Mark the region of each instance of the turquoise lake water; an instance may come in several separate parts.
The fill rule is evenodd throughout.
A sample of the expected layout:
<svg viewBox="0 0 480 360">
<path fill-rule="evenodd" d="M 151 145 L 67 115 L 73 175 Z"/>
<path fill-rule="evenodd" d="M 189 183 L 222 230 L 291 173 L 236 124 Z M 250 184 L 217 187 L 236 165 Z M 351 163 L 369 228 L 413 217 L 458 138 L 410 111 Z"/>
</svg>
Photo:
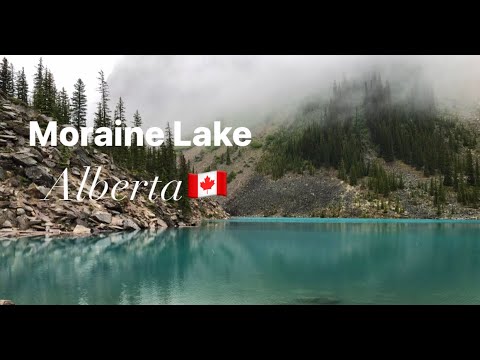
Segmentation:
<svg viewBox="0 0 480 360">
<path fill-rule="evenodd" d="M 258 218 L 208 222 L 200 227 L 113 234 L 81 238 L 0 240 L 0 299 L 9 299 L 18 304 L 480 304 L 480 221 L 414 221 L 347 219 L 272 219 Z"/>
</svg>

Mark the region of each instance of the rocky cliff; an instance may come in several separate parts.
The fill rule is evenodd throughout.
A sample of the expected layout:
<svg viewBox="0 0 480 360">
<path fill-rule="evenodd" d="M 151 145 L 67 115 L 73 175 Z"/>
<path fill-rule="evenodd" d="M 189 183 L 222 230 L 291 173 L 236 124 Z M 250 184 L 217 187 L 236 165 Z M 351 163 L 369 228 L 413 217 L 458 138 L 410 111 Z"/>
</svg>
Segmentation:
<svg viewBox="0 0 480 360">
<path fill-rule="evenodd" d="M 0 91 L 0 236 L 17 237 L 21 236 L 70 233 L 77 234 L 86 234 L 107 231 L 119 231 L 163 227 L 194 226 L 200 223 L 203 218 L 225 218 L 229 216 L 214 199 L 191 200 L 191 213 L 183 214 L 175 202 L 164 202 L 159 197 L 152 203 L 148 198 L 150 187 L 140 187 L 133 200 L 114 201 L 108 193 L 101 200 L 90 200 L 88 194 L 96 169 L 101 166 L 101 180 L 106 180 L 110 187 L 121 180 L 126 180 L 131 185 L 125 190 L 124 195 L 132 194 L 133 181 L 152 180 L 138 178 L 114 164 L 109 156 L 93 148 L 76 146 L 62 151 L 52 146 L 29 146 L 29 121 L 38 121 L 41 126 L 53 120 L 25 106 L 11 103 Z M 43 200 L 66 167 L 69 169 L 69 187 L 74 200 L 85 172 L 85 166 L 92 166 L 84 191 L 86 196 L 84 201 L 63 201 L 63 188 L 55 188 L 50 194 L 48 200 Z M 162 186 L 157 186 L 156 194 L 160 193 Z M 100 195 L 95 188 L 94 195 Z"/>
</svg>

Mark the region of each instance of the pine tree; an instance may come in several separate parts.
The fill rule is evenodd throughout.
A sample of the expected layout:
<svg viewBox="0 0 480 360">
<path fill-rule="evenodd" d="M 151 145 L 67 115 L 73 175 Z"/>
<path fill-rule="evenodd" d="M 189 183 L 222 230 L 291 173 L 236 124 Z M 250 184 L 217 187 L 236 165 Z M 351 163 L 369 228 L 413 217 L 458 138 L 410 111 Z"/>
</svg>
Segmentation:
<svg viewBox="0 0 480 360">
<path fill-rule="evenodd" d="M 473 162 L 473 158 L 471 150 L 469 150 L 466 155 L 465 170 L 465 174 L 467 177 L 467 183 L 470 185 L 475 185 L 475 175 Z"/>
<path fill-rule="evenodd" d="M 63 89 L 57 94 L 57 119 L 60 124 L 69 124 L 70 122 L 70 115 L 71 117 L 70 110 L 71 106 L 70 105 L 70 100 L 66 91 L 65 88 L 61 88 Z"/>
<path fill-rule="evenodd" d="M 9 65 L 8 60 L 4 57 L 2 61 L 2 65 L 0 71 L 0 88 L 5 94 L 9 95 L 10 85 L 11 80 L 10 69 Z"/>
<path fill-rule="evenodd" d="M 170 181 L 172 179 L 176 176 L 176 158 L 174 146 L 173 135 L 169 124 L 167 122 L 166 132 L 166 136 L 165 147 L 164 154 L 165 152 L 164 158 L 166 174 L 166 180 Z"/>
<path fill-rule="evenodd" d="M 137 146 L 137 135 L 135 132 L 133 135 L 133 142 L 131 148 L 132 165 L 138 170 L 144 171 L 146 165 L 145 162 L 146 153 L 145 152 L 145 146 Z M 133 117 L 133 126 L 141 128 L 142 126 L 142 119 L 137 109 Z"/>
<path fill-rule="evenodd" d="M 114 110 L 114 120 L 112 124 L 112 128 L 121 126 L 121 136 L 122 146 L 113 148 L 112 150 L 114 155 L 114 159 L 120 163 L 129 166 L 129 162 L 130 162 L 128 150 L 125 145 L 125 131 L 126 125 L 125 108 L 124 103 L 121 97 L 120 97 L 118 102 Z"/>
<path fill-rule="evenodd" d="M 97 105 L 97 112 L 95 113 L 94 124 L 94 128 L 95 130 L 101 127 L 107 127 L 111 128 L 112 126 L 110 111 L 108 104 L 109 100 L 109 92 L 108 85 L 105 79 L 103 71 L 101 70 L 97 79 L 99 80 L 99 86 L 97 89 L 100 94 L 100 100 Z"/>
<path fill-rule="evenodd" d="M 133 126 L 136 127 L 142 127 L 142 120 L 138 110 L 136 110 L 136 112 L 134 114 Z"/>
<path fill-rule="evenodd" d="M 38 110 L 42 110 L 44 107 L 44 87 L 43 83 L 44 79 L 44 68 L 42 60 L 42 58 L 40 58 L 39 63 L 37 66 L 37 71 L 34 78 L 33 101 L 33 106 Z"/>
<path fill-rule="evenodd" d="M 87 102 L 85 91 L 85 86 L 82 80 L 78 79 L 74 86 L 74 90 L 71 101 L 71 116 L 70 121 L 73 126 L 78 130 L 82 127 L 86 127 Z"/>
<path fill-rule="evenodd" d="M 23 67 L 22 70 L 17 73 L 16 91 L 18 99 L 28 105 L 28 84 L 26 78 L 25 72 Z"/>
<path fill-rule="evenodd" d="M 115 109 L 114 116 L 115 126 L 121 126 L 123 131 L 124 130 L 126 126 L 125 107 L 124 103 L 121 97 L 120 97 Z M 118 119 L 119 123 L 117 125 L 117 121 Z"/>
<path fill-rule="evenodd" d="M 185 158 L 183 154 L 180 155 L 179 174 L 179 180 L 182 181 L 181 194 L 182 198 L 179 201 L 179 205 L 184 214 L 188 214 L 191 212 L 189 200 L 188 195 L 188 187 L 187 187 L 189 168 Z"/>
<path fill-rule="evenodd" d="M 227 147 L 226 156 L 226 165 L 231 165 L 231 160 L 229 152 L 229 147 Z"/>
<path fill-rule="evenodd" d="M 44 97 L 43 106 L 40 110 L 47 116 L 54 116 L 56 113 L 56 109 L 57 105 L 56 102 L 57 96 L 57 92 L 53 75 L 48 69 L 45 69 L 43 80 L 44 78 L 43 85 L 43 91 Z"/>
<path fill-rule="evenodd" d="M 12 97 L 15 97 L 15 76 L 14 67 L 12 63 L 10 63 L 8 74 L 9 77 L 7 89 L 7 94 Z"/>
<path fill-rule="evenodd" d="M 452 177 L 452 171 L 451 167 L 450 158 L 448 155 L 445 162 L 444 171 L 443 169 L 444 179 L 443 184 L 446 186 L 452 186 L 454 185 L 454 181 Z"/>
<path fill-rule="evenodd" d="M 479 164 L 479 160 L 477 157 L 476 161 L 475 170 L 475 185 L 478 187 L 480 187 L 480 171 Z"/>
</svg>

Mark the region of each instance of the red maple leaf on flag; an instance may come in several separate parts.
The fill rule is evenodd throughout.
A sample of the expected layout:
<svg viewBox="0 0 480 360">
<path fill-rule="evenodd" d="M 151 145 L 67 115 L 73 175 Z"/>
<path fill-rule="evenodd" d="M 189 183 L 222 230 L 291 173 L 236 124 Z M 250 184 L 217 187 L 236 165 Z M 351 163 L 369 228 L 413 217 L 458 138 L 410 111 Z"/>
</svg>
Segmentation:
<svg viewBox="0 0 480 360">
<path fill-rule="evenodd" d="M 208 174 L 204 180 L 205 181 L 200 182 L 200 186 L 205 192 L 206 190 L 208 195 L 208 190 L 212 188 L 215 183 L 215 181 L 210 179 Z"/>
</svg>

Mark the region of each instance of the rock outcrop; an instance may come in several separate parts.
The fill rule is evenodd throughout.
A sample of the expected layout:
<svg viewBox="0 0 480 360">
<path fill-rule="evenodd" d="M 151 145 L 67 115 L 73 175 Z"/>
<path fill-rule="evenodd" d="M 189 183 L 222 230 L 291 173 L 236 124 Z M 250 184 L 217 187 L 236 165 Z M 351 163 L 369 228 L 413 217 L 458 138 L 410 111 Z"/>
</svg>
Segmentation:
<svg viewBox="0 0 480 360">
<path fill-rule="evenodd" d="M 111 157 L 95 148 L 76 146 L 63 153 L 55 146 L 29 146 L 29 121 L 38 121 L 40 126 L 44 127 L 53 119 L 40 114 L 25 106 L 13 104 L 0 90 L 0 237 L 71 233 L 76 235 L 110 231 L 136 230 L 150 228 L 189 226 L 198 225 L 203 218 L 227 218 L 228 215 L 215 199 L 199 199 L 191 200 L 191 212 L 183 214 L 176 202 L 164 202 L 159 197 L 153 202 L 148 199 L 150 188 L 139 188 L 134 200 L 115 201 L 108 194 L 100 200 L 90 200 L 88 195 L 95 171 L 91 171 L 86 185 L 84 189 L 85 197 L 83 201 L 63 201 L 63 188 L 55 187 L 49 195 L 50 190 L 67 166 L 69 170 L 69 184 L 72 194 L 77 193 L 85 172 L 84 166 L 102 167 L 101 176 L 110 186 L 121 180 L 127 180 L 130 185 L 125 194 L 130 193 L 134 181 L 153 180 L 138 178 L 113 163 Z M 101 194 L 95 189 L 93 193 L 97 196 Z M 155 192 L 161 192 L 161 185 Z M 43 199 L 49 194 L 48 201 Z"/>
</svg>

